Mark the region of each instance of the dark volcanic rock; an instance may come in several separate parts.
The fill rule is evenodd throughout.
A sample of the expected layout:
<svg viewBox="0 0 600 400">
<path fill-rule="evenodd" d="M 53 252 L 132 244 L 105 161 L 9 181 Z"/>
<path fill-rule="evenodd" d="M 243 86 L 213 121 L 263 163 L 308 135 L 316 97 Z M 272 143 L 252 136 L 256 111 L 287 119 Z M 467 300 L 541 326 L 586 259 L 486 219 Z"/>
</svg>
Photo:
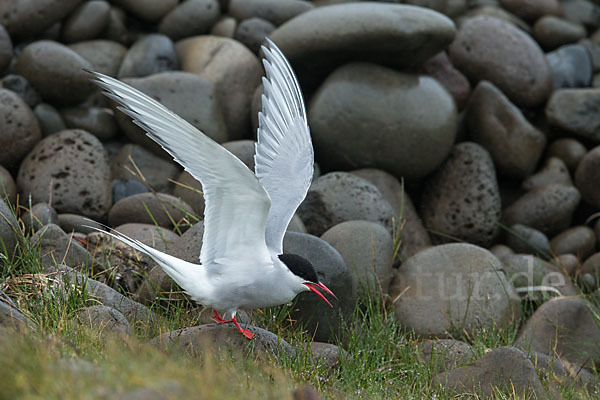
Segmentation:
<svg viewBox="0 0 600 400">
<path fill-rule="evenodd" d="M 390 205 L 383 197 L 377 188 L 366 180 L 352 174 L 343 172 L 332 172 L 318 178 L 312 185 L 309 190 L 306 198 L 297 211 L 310 234 L 320 235 L 333 226 L 344 221 L 357 220 L 366 220 L 379 223 L 390 229 L 394 212 Z"/>
<path fill-rule="evenodd" d="M 516 224 L 526 225 L 539 230 L 546 234 L 551 235 L 555 234 L 569 227 L 573 213 L 577 207 L 581 199 L 580 193 L 575 187 L 556 184 L 549 184 L 532 190 L 527 192 L 508 207 L 503 210 L 503 223 L 509 226 Z"/>
<path fill-rule="evenodd" d="M 487 151 L 476 143 L 468 142 L 462 142 L 454 147 L 448 159 L 428 181 L 422 195 L 421 213 L 425 226 L 432 231 L 437 232 L 475 244 L 486 246 L 491 244 L 498 233 L 498 225 L 501 215 L 501 201 L 493 163 Z M 446 241 L 441 234 L 440 241 Z"/>
<path fill-rule="evenodd" d="M 17 180 L 18 185 L 25 199 L 31 194 L 33 203 L 43 202 L 50 203 L 50 195 L 52 198 L 51 204 L 59 212 L 69 212 L 85 215 L 91 218 L 101 218 L 105 216 L 111 204 L 110 173 L 106 154 L 102 145 L 96 137 L 82 130 L 66 130 L 48 137 L 38 143 L 21 164 Z"/>
</svg>

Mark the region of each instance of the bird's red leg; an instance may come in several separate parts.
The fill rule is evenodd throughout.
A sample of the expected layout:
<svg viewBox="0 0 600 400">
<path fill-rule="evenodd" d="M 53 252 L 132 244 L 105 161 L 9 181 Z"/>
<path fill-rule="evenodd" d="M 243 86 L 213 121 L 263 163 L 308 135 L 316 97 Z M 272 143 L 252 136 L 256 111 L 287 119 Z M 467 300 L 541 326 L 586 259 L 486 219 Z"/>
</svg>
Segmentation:
<svg viewBox="0 0 600 400">
<path fill-rule="evenodd" d="M 230 323 L 234 321 L 232 320 L 226 320 L 222 319 L 216 310 L 213 310 L 213 315 L 216 322 L 220 324 L 225 323 Z"/>
<path fill-rule="evenodd" d="M 240 325 L 238 323 L 235 316 L 234 316 L 232 320 L 232 321 L 239 331 L 248 339 L 252 339 L 254 335 L 254 334 L 247 329 L 242 329 Z"/>
</svg>

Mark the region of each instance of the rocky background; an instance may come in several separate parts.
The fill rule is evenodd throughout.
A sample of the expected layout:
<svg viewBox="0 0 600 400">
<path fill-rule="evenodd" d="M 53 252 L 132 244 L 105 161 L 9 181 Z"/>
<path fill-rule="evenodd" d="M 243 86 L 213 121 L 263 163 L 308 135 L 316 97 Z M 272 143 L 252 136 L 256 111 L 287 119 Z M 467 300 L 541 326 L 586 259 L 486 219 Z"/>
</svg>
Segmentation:
<svg viewBox="0 0 600 400">
<path fill-rule="evenodd" d="M 0 188 L 0 236 L 3 254 L 9 258 L 20 252 L 21 231 L 42 249 L 43 267 L 79 279 L 89 276 L 87 289 L 102 299 L 102 305 L 81 314 L 116 321 L 114 329 L 129 332 L 129 325 L 153 318 L 150 307 L 170 301 L 185 301 L 157 265 L 88 228 L 91 218 L 185 260 L 197 262 L 203 233 L 201 187 L 90 83 L 86 69 L 114 76 L 155 98 L 253 167 L 254 142 L 262 91 L 260 46 L 268 35 L 291 61 L 304 92 L 317 161 L 315 179 L 285 238 L 285 251 L 300 254 L 315 263 L 323 280 L 340 298 L 333 311 L 309 293 L 299 296 L 296 318 L 315 332 L 315 341 L 330 342 L 353 314 L 358 297 L 380 294 L 402 326 L 426 340 L 424 352 L 449 348 L 448 370 L 435 378 L 442 384 L 470 392 L 471 377 L 498 385 L 511 379 L 515 385 L 543 396 L 535 368 L 549 370 L 563 378 L 592 384 L 596 379 L 591 373 L 600 363 L 600 328 L 597 321 L 600 277 L 600 88 L 600 2 L 591 0 L 410 0 L 405 3 L 284 0 L 23 0 L 0 2 Z M 520 325 L 514 346 L 495 349 L 472 365 L 453 368 L 469 350 L 469 344 L 451 339 L 459 331 Z M 228 327 L 204 325 L 175 333 L 186 340 Z M 273 334 L 258 331 L 256 340 L 268 347 Z M 8 300 L 0 302 L 2 313 L 17 315 Z"/>
</svg>

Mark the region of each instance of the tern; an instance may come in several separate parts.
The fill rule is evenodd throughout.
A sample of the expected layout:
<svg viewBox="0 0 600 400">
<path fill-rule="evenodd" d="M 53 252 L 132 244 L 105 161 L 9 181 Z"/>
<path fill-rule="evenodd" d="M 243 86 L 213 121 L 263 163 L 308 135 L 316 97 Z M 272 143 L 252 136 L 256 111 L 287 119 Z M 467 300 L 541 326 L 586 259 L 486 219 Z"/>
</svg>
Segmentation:
<svg viewBox="0 0 600 400">
<path fill-rule="evenodd" d="M 267 38 L 268 47 L 262 46 L 266 76 L 263 80 L 262 110 L 259 114 L 258 140 L 255 146 L 255 174 L 236 157 L 183 119 L 147 95 L 114 78 L 92 71 L 92 81 L 102 88 L 105 95 L 119 104 L 118 109 L 125 113 L 202 185 L 205 202 L 203 243 L 198 264 L 187 262 L 159 251 L 114 230 L 106 233 L 152 258 L 196 303 L 213 308 L 215 320 L 219 323 L 233 323 L 246 338 L 252 339 L 253 333 L 241 327 L 236 319 L 237 311 L 280 305 L 292 301 L 300 292 L 311 291 L 332 306 L 319 289 L 330 295 L 336 297 L 318 278 L 315 268 L 309 261 L 299 255 L 283 254 L 283 238 L 289 223 L 296 210 L 305 197 L 312 180 L 314 155 L 304 102 L 297 79 L 288 61 L 276 45 Z M 231 319 L 223 319 L 219 312 Z"/>
</svg>

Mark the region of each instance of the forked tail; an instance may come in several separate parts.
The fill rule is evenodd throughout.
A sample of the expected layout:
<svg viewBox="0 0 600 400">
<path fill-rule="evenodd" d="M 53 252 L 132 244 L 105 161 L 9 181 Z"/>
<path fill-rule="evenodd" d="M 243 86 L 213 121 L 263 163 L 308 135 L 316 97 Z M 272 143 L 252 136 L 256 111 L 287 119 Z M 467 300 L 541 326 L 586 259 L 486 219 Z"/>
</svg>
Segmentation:
<svg viewBox="0 0 600 400">
<path fill-rule="evenodd" d="M 195 276 L 199 274 L 201 270 L 200 265 L 196 265 L 177 258 L 157 250 L 135 239 L 133 239 L 107 226 L 93 221 L 112 231 L 106 231 L 93 226 L 83 225 L 101 233 L 106 234 L 128 245 L 138 251 L 147 255 L 161 266 L 162 269 L 183 289 L 187 292 L 189 292 L 190 281 L 196 281 Z"/>
</svg>

